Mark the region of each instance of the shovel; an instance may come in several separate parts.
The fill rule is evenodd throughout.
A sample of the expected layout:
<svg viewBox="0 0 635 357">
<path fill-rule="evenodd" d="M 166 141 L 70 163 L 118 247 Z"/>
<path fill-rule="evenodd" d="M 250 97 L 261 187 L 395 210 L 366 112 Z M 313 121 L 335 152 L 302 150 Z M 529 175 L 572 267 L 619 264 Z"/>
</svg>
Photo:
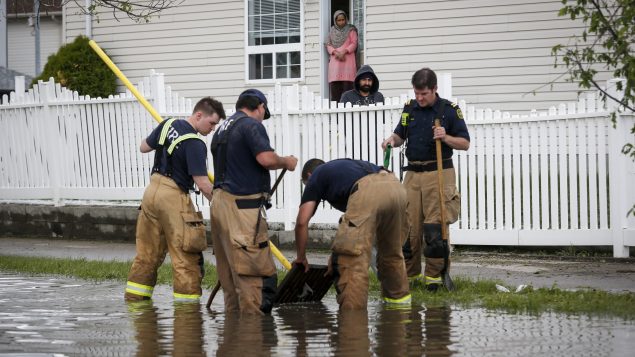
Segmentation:
<svg viewBox="0 0 635 357">
<path fill-rule="evenodd" d="M 269 245 L 271 250 L 273 254 L 287 270 L 291 270 L 291 264 L 282 254 L 273 243 L 269 240 Z M 206 306 L 207 309 L 210 309 L 210 307 L 214 298 L 218 292 L 221 286 L 220 284 L 220 280 L 218 280 L 212 291 L 211 295 L 208 299 Z M 288 169 L 283 169 L 276 181 L 269 194 L 269 198 L 274 194 L 283 177 L 287 170 Z M 258 226 L 260 222 L 260 217 L 258 221 Z M 256 233 L 258 230 L 257 226 Z"/>
<path fill-rule="evenodd" d="M 445 202 L 443 194 L 443 172 L 442 161 L 441 140 L 436 138 L 436 155 L 438 179 L 438 188 L 440 208 L 441 224 L 441 229 L 444 252 L 444 265 L 441 272 L 443 285 L 451 292 L 455 289 L 453 282 L 449 274 L 449 256 L 448 233 L 448 227 L 446 223 L 446 217 Z M 440 121 L 436 118 L 434 123 L 435 127 L 440 127 Z"/>
</svg>

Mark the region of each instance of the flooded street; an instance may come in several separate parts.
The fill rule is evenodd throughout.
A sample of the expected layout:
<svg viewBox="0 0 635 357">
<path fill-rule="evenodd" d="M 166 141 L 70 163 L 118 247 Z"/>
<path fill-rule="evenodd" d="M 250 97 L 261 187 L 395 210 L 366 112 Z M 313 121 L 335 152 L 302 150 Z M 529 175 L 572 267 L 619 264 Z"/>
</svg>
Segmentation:
<svg viewBox="0 0 635 357">
<path fill-rule="evenodd" d="M 372 300 L 367 311 L 339 313 L 334 296 L 328 294 L 321 304 L 297 305 L 283 305 L 275 308 L 271 316 L 241 317 L 222 313 L 222 293 L 216 297 L 210 313 L 204 306 L 209 290 L 200 304 L 174 304 L 170 286 L 157 286 L 153 302 L 127 304 L 123 302 L 122 284 L 114 282 L 93 283 L 81 280 L 51 277 L 31 277 L 2 273 L 0 277 L 0 356 L 302 356 L 565 356 L 631 356 L 635 346 L 635 322 L 611 318 L 596 318 L 549 313 L 538 316 L 508 314 L 476 308 L 465 309 L 456 307 L 428 308 L 418 305 L 406 310 L 392 310 Z"/>
</svg>

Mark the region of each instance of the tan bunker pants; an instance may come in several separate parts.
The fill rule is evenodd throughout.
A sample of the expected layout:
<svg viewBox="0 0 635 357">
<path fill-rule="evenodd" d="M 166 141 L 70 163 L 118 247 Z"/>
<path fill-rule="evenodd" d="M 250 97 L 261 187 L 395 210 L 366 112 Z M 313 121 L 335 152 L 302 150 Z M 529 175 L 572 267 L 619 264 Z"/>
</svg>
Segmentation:
<svg viewBox="0 0 635 357">
<path fill-rule="evenodd" d="M 136 235 L 136 255 L 129 273 L 125 296 L 125 300 L 139 300 L 151 298 L 157 278 L 157 270 L 164 260 L 167 252 L 169 252 L 173 270 L 173 289 L 175 299 L 186 301 L 198 301 L 201 295 L 201 283 L 203 276 L 203 257 L 202 252 L 206 247 L 205 227 L 200 213 L 195 211 L 194 207 L 189 195 L 181 190 L 172 179 L 155 173 L 151 177 L 151 181 L 144 193 L 137 222 Z"/>
<path fill-rule="evenodd" d="M 346 212 L 342 217 L 332 246 L 333 254 L 332 260 L 338 301 L 342 309 L 362 309 L 367 306 L 368 286 L 369 288 L 368 273 L 373 246 L 377 248 L 377 268 L 384 301 L 391 303 L 411 303 L 405 265 L 402 252 L 402 246 L 408 234 L 409 226 L 406 211 L 407 202 L 406 191 L 394 175 L 386 172 L 366 175 L 354 185 L 350 195 Z"/>
<path fill-rule="evenodd" d="M 440 275 L 444 265 L 443 253 L 441 245 L 441 219 L 438 186 L 438 174 L 436 170 L 427 172 L 407 172 L 404 181 L 408 196 L 408 214 L 412 227 L 409 238 L 404 247 L 404 254 L 409 279 L 421 279 L 421 258 L 423 250 L 425 257 L 425 285 L 442 283 Z M 456 178 L 454 168 L 443 169 L 443 181 L 444 185 L 443 192 L 446 210 L 446 225 L 457 222 L 460 208 L 460 197 L 456 185 Z"/>
<path fill-rule="evenodd" d="M 239 196 L 233 195 L 221 189 L 215 189 L 211 205 L 211 222 L 212 238 L 219 280 L 224 293 L 225 311 L 238 311 L 246 313 L 270 313 L 277 286 L 277 273 L 268 242 L 268 228 L 266 220 L 263 216 L 264 208 L 260 208 L 259 204 L 262 194 Z M 256 226 L 259 227 L 256 235 Z"/>
</svg>

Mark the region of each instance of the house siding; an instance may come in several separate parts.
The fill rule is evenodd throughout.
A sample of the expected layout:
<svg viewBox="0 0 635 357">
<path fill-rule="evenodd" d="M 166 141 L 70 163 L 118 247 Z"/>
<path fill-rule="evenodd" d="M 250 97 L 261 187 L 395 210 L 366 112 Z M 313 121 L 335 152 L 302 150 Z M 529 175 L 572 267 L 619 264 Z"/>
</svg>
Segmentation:
<svg viewBox="0 0 635 357">
<path fill-rule="evenodd" d="M 476 0 L 430 1 L 405 0 L 395 4 L 377 0 L 368 0 L 366 6 L 366 62 L 372 65 L 381 81 L 381 91 L 388 96 L 398 95 L 409 89 L 411 76 L 418 68 L 429 67 L 438 72 L 452 73 L 452 95 L 480 107 L 486 107 L 515 112 L 533 109 L 545 109 L 560 102 L 577 100 L 577 84 L 567 82 L 564 67 L 554 68 L 554 58 L 551 54 L 551 48 L 558 44 L 567 44 L 571 35 L 582 32 L 582 25 L 557 14 L 562 5 L 558 0 L 537 0 L 530 2 L 519 0 Z M 599 78 L 608 79 L 610 74 L 602 72 Z"/>
<path fill-rule="evenodd" d="M 35 77 L 35 37 L 33 32 L 34 28 L 27 25 L 27 18 L 23 17 L 19 18 L 7 18 L 8 68 Z M 57 16 L 53 18 L 43 16 L 40 20 L 40 73 L 47 62 L 48 56 L 57 52 L 62 43 L 62 33 L 61 16 Z"/>
<path fill-rule="evenodd" d="M 196 0 L 186 0 L 176 8 L 164 10 L 160 16 L 152 17 L 149 23 L 136 23 L 124 16 L 119 16 L 119 22 L 107 11 L 100 14 L 99 21 L 93 19 L 93 38 L 109 55 L 126 76 L 135 84 L 152 69 L 165 74 L 165 82 L 182 95 L 196 99 L 205 96 L 212 96 L 222 101 L 226 107 L 232 107 L 241 91 L 250 87 L 257 87 L 266 92 L 273 89 L 273 84 L 245 83 L 245 0 L 214 1 Z M 319 0 L 304 1 L 305 61 L 305 79 L 298 84 L 319 83 L 320 77 L 318 55 L 314 54 L 319 38 Z M 84 33 L 84 15 L 79 15 L 69 2 L 67 9 L 66 40 L 71 41 L 76 36 Z"/>
<path fill-rule="evenodd" d="M 558 18 L 557 13 L 562 5 L 559 0 L 536 0 L 530 3 L 522 0 L 456 0 L 452 1 L 406 0 L 395 3 L 376 0 L 366 0 L 365 63 L 372 65 L 381 81 L 380 90 L 387 96 L 397 96 L 411 90 L 409 82 L 413 72 L 424 66 L 452 74 L 453 96 L 478 106 L 514 112 L 548 108 L 561 102 L 577 100 L 577 84 L 566 82 L 565 68 L 555 68 L 551 50 L 554 45 L 568 43 L 570 35 L 581 32 L 582 25 L 566 18 Z M 92 22 L 94 39 L 103 47 L 134 84 L 152 69 L 165 74 L 166 83 L 182 95 L 193 98 L 210 95 L 218 98 L 227 106 L 233 106 L 236 97 L 244 88 L 257 87 L 266 92 L 273 89 L 273 84 L 245 82 L 245 0 L 230 0 L 209 2 L 204 0 L 185 0 L 180 6 L 164 11 L 148 23 L 136 23 L 124 16 L 114 19 L 111 12 L 104 11 Z M 323 44 L 320 23 L 320 0 L 304 0 L 303 4 L 304 58 L 304 79 L 292 83 L 307 85 L 312 92 L 319 93 L 323 71 Z M 70 3 L 66 6 L 65 39 L 68 43 L 85 31 L 84 17 Z M 609 73 L 601 72 L 599 77 L 602 81 L 610 77 Z"/>
</svg>

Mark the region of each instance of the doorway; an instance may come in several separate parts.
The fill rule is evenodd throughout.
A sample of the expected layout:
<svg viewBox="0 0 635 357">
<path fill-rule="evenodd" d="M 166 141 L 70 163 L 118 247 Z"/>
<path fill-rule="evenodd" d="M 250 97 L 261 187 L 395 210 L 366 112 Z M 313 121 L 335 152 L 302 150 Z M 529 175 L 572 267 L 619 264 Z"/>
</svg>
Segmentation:
<svg viewBox="0 0 635 357">
<path fill-rule="evenodd" d="M 344 10 L 349 17 L 349 21 L 358 29 L 358 34 L 357 63 L 358 67 L 365 63 L 365 53 L 364 49 L 365 41 L 365 0 L 330 0 L 321 2 L 321 33 L 322 43 L 326 43 L 330 29 L 334 24 L 333 19 L 333 15 L 337 10 Z M 321 70 L 322 75 L 321 86 L 321 94 L 323 98 L 329 98 L 328 73 L 328 63 L 329 57 L 324 46 L 323 48 Z"/>
</svg>

